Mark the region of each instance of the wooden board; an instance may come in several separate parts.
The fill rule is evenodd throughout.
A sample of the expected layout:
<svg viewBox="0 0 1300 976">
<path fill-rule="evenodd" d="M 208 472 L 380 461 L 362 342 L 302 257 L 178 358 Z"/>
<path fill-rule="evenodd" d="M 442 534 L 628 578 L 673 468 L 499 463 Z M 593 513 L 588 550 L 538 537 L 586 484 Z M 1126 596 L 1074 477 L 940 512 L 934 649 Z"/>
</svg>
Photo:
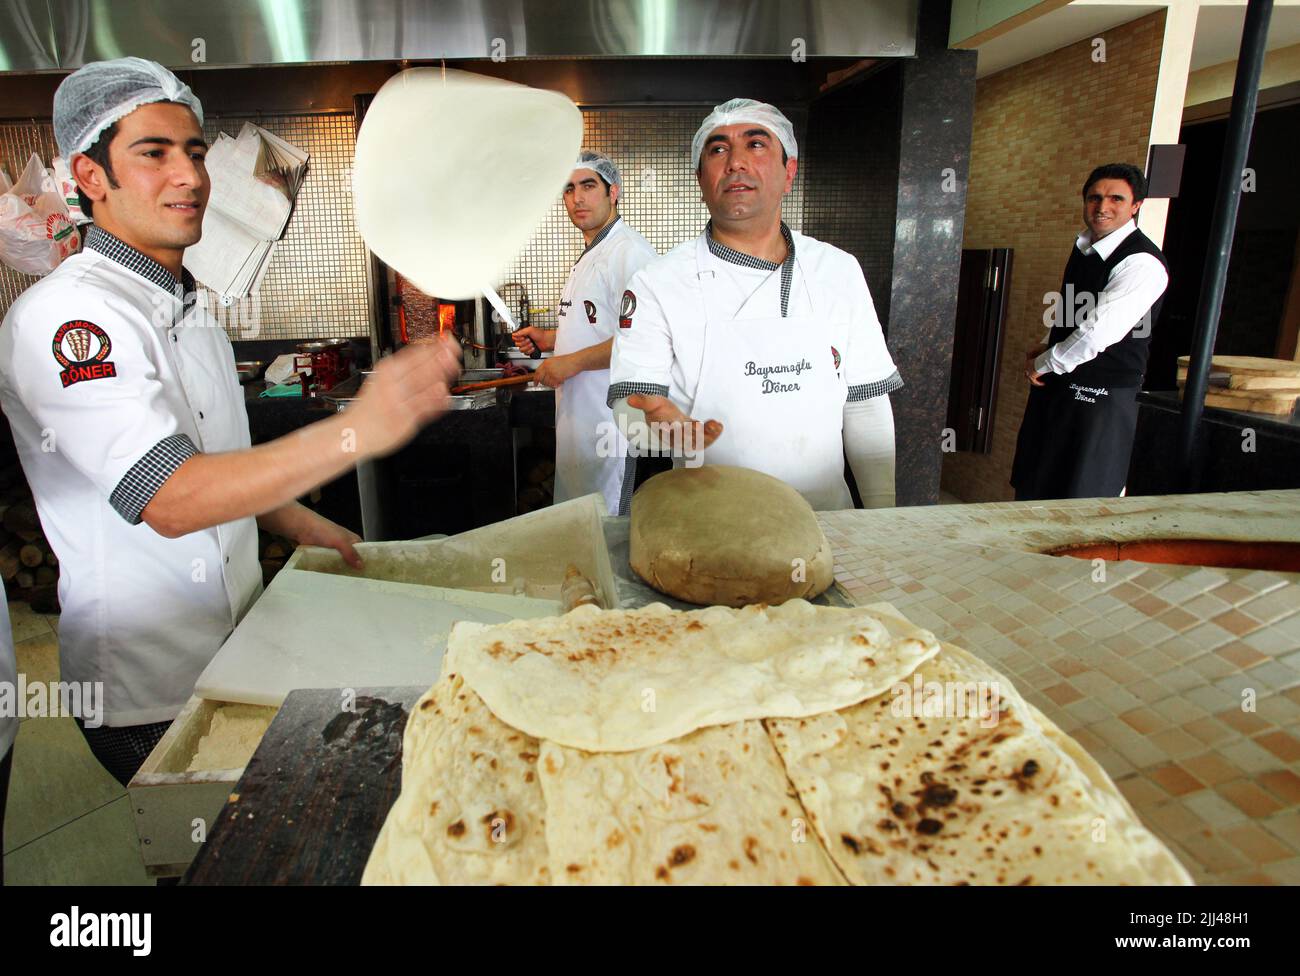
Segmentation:
<svg viewBox="0 0 1300 976">
<path fill-rule="evenodd" d="M 1246 391 L 1217 390 L 1206 394 L 1205 406 L 1282 416 L 1289 416 L 1294 410 L 1296 394 L 1290 394 L 1289 398 L 1278 398 L 1261 395 L 1247 396 L 1234 396 L 1229 394 Z"/>
<path fill-rule="evenodd" d="M 1238 375 L 1250 375 L 1300 377 L 1300 362 L 1258 357 L 1215 355 L 1211 361 L 1212 368 Z M 1183 370 L 1189 368 L 1190 356 L 1179 356 L 1176 364 Z"/>
<path fill-rule="evenodd" d="M 1206 394 L 1234 400 L 1263 400 L 1293 403 L 1300 395 L 1300 387 L 1295 387 L 1288 389 L 1261 389 L 1252 390 L 1235 389 L 1217 386 L 1209 386 Z M 1184 387 L 1181 381 L 1179 385 L 1180 395 Z"/>
<path fill-rule="evenodd" d="M 1295 390 L 1300 393 L 1300 378 L 1292 376 L 1275 376 L 1236 374 L 1212 372 L 1210 378 L 1210 387 L 1223 386 L 1226 382 L 1226 388 L 1237 390 Z M 1180 387 L 1185 383 L 1188 370 L 1184 367 L 1180 367 L 1177 372 L 1177 382 Z M 1223 377 L 1220 382 L 1215 382 L 1219 377 Z"/>
<path fill-rule="evenodd" d="M 198 851 L 182 883 L 190 884 L 358 884 L 381 826 L 400 791 L 402 739 L 409 710 L 427 688 L 413 687 L 358 689 L 354 712 L 343 712 L 341 689 L 298 690 L 289 694 Z"/>
</svg>

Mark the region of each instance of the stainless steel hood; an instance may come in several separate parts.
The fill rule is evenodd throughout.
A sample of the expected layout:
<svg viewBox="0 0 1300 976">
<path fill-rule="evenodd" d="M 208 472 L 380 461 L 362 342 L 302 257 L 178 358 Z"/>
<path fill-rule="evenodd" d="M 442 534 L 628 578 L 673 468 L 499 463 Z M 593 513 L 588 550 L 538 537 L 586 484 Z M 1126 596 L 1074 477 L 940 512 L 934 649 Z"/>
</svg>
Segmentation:
<svg viewBox="0 0 1300 976">
<path fill-rule="evenodd" d="M 67 70 L 91 61 L 134 54 L 176 68 L 190 68 L 381 60 L 668 57 L 907 57 L 915 53 L 918 0 L 604 0 L 444 0 L 440 3 L 400 0 L 7 0 L 0 14 L 0 71 Z"/>
</svg>

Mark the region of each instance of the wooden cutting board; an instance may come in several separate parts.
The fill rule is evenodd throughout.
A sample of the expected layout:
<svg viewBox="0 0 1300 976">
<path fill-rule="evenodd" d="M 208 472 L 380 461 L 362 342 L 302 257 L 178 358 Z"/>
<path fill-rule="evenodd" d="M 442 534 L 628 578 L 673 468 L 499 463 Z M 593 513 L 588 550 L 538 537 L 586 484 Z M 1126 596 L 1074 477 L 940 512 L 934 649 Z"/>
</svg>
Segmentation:
<svg viewBox="0 0 1300 976">
<path fill-rule="evenodd" d="M 1300 378 L 1291 376 L 1276 376 L 1233 374 L 1217 371 L 1210 373 L 1210 386 L 1236 390 L 1300 390 Z M 1180 387 L 1185 383 L 1188 370 L 1180 366 L 1177 372 L 1177 382 Z"/>
<path fill-rule="evenodd" d="M 1300 390 L 1282 391 L 1258 390 L 1237 390 L 1219 387 L 1212 387 L 1206 392 L 1205 406 L 1282 416 L 1288 416 L 1293 412 Z M 1180 400 L 1182 397 L 1182 391 L 1180 382 Z"/>
<path fill-rule="evenodd" d="M 1291 377 L 1296 379 L 1300 386 L 1300 362 L 1260 357 L 1216 355 L 1211 360 L 1212 370 L 1226 372 L 1233 376 Z M 1190 360 L 1190 356 L 1179 356 L 1177 362 L 1180 378 L 1186 375 Z"/>
<path fill-rule="evenodd" d="M 1235 391 L 1224 390 L 1206 394 L 1205 406 L 1282 416 L 1289 416 L 1293 412 L 1296 398 L 1299 394 L 1293 393 L 1287 398 L 1268 397 L 1259 395 L 1262 391 L 1255 391 L 1256 396 L 1238 397 L 1224 395 Z"/>
<path fill-rule="evenodd" d="M 341 712 L 342 689 L 299 689 L 288 694 L 187 872 L 185 884 L 358 884 L 379 831 L 400 790 L 402 737 L 410 709 L 427 688 L 423 685 L 356 689 L 354 712 Z"/>
</svg>

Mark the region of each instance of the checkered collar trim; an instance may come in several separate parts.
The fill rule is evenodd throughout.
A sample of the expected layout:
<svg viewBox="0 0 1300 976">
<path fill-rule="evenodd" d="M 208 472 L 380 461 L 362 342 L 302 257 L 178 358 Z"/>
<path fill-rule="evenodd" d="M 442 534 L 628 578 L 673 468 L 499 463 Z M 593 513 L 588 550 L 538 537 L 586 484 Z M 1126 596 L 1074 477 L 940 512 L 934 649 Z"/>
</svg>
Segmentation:
<svg viewBox="0 0 1300 976">
<path fill-rule="evenodd" d="M 195 283 L 191 274 L 183 268 L 180 282 L 169 271 L 158 262 L 122 241 L 114 235 L 92 224 L 84 236 L 84 248 L 103 255 L 142 277 L 181 300 L 194 293 Z"/>
<path fill-rule="evenodd" d="M 712 220 L 706 226 L 706 239 L 711 253 L 719 259 L 745 267 L 769 271 L 781 270 L 780 310 L 782 318 L 787 317 L 793 272 L 795 261 L 795 245 L 789 227 L 782 221 L 780 225 L 781 233 L 787 245 L 788 251 L 785 261 L 779 264 L 761 259 L 730 248 L 714 239 L 712 233 Z"/>
<path fill-rule="evenodd" d="M 713 225 L 711 219 L 706 226 L 706 238 L 711 253 L 720 259 L 739 265 L 752 268 L 771 271 L 787 266 L 792 269 L 795 258 L 795 246 L 791 232 L 783 220 L 780 225 L 781 233 L 788 247 L 788 253 L 784 264 L 767 261 L 735 250 L 715 240 L 712 231 Z"/>
<path fill-rule="evenodd" d="M 584 254 L 599 245 L 609 234 L 614 228 L 617 223 L 622 220 L 621 216 L 616 216 L 613 221 L 607 224 L 592 240 L 584 249 Z"/>
</svg>

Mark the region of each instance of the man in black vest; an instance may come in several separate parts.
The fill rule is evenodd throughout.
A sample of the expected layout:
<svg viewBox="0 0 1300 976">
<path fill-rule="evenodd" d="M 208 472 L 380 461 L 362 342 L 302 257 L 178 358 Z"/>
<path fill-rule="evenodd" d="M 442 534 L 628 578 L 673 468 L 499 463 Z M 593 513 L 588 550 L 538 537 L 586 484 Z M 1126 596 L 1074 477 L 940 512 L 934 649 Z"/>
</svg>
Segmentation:
<svg viewBox="0 0 1300 976">
<path fill-rule="evenodd" d="M 1168 282 L 1167 262 L 1158 247 L 1136 226 L 1135 219 L 1146 194 L 1146 181 L 1137 166 L 1116 163 L 1099 167 L 1090 174 L 1083 189 L 1085 231 L 1079 235 L 1066 266 L 1061 294 L 1048 297 L 1049 309 L 1043 320 L 1051 327 L 1047 342 L 1026 354 L 1025 375 L 1032 386 L 1019 436 L 1011 478 L 1017 500 L 1119 496 L 1126 483 L 1137 418 L 1136 398 L 1145 372 L 1152 328 L 1157 319 Z"/>
</svg>

